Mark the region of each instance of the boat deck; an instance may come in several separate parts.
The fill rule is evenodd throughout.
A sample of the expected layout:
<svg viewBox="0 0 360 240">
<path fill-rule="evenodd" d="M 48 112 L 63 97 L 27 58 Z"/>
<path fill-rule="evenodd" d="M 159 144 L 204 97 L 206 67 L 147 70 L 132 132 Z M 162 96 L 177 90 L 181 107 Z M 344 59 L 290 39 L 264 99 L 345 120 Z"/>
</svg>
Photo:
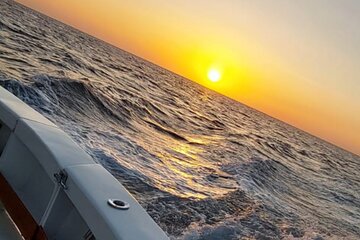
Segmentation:
<svg viewBox="0 0 360 240">
<path fill-rule="evenodd" d="M 1 202 L 0 203 L 0 239 L 3 240 L 23 240 L 23 239 L 17 228 L 11 219 L 8 215 Z"/>
</svg>

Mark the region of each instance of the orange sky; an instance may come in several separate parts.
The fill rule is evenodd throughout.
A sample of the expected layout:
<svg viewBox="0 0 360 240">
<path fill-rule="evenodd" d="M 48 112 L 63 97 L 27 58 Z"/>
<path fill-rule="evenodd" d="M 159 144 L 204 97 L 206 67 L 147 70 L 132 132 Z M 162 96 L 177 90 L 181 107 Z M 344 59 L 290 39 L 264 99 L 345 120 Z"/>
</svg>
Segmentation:
<svg viewBox="0 0 360 240">
<path fill-rule="evenodd" d="M 183 0 L 139 0 L 133 1 L 115 0 L 19 0 L 19 2 L 146 59 L 239 101 L 360 155 L 360 31 L 358 27 L 360 20 L 360 3 L 356 0 L 339 1 L 335 0 L 307 0 L 299 1 L 269 0 L 265 1 L 255 0 L 226 0 L 222 1 L 212 0 L 187 1 Z M 222 79 L 215 84 L 207 80 L 207 73 L 210 68 L 217 68 L 222 74 Z"/>
</svg>

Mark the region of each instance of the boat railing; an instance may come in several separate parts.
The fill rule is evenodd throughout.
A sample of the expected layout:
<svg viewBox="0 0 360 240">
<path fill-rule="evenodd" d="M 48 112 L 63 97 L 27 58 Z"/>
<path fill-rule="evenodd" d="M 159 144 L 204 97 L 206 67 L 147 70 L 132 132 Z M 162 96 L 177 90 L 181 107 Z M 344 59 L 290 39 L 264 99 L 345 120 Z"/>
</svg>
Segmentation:
<svg viewBox="0 0 360 240">
<path fill-rule="evenodd" d="M 18 227 L 25 239 L 99 239 L 103 240 L 128 239 L 140 240 L 144 239 L 168 239 L 168 237 L 124 187 L 106 170 L 79 147 L 70 137 L 54 124 L 5 89 L 0 86 L 0 198 L 9 214 Z"/>
</svg>

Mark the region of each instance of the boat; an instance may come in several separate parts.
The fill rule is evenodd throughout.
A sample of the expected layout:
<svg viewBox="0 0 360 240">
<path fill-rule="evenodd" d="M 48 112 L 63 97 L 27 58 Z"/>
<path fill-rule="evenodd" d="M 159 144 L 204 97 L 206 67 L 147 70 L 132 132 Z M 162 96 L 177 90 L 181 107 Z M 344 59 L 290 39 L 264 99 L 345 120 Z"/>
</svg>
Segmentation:
<svg viewBox="0 0 360 240">
<path fill-rule="evenodd" d="M 64 132 L 60 128 L 5 89 L 0 87 L 0 217 L 0 239 L 32 239 L 41 240 L 45 239 L 68 240 L 76 239 L 91 240 L 141 240 L 154 239 L 158 240 L 169 239 L 164 232 L 147 213 L 144 209 L 116 178 L 111 175 L 102 165 L 96 162 L 83 150 Z"/>
</svg>

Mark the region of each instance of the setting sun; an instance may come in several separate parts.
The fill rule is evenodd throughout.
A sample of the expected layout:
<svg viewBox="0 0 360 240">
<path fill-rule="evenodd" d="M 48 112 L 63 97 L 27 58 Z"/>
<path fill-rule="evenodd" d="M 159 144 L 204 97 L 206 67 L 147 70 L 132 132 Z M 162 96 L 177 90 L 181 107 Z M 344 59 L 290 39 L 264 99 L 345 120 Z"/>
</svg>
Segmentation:
<svg viewBox="0 0 360 240">
<path fill-rule="evenodd" d="M 213 82 L 218 82 L 220 80 L 221 76 L 220 72 L 219 71 L 215 69 L 211 69 L 208 73 L 208 79 Z"/>
</svg>

